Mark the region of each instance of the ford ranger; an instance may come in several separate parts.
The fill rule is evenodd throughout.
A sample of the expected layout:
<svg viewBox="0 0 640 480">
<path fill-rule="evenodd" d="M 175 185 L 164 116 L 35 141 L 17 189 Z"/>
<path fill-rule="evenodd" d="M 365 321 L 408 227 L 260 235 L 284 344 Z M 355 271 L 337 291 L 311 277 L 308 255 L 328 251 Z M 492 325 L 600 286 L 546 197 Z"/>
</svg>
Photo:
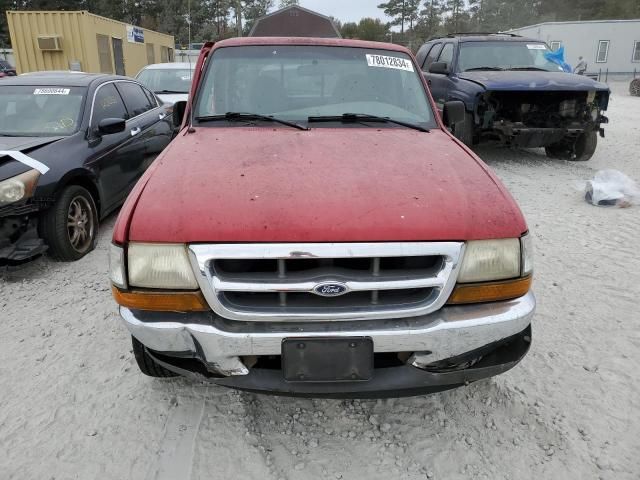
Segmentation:
<svg viewBox="0 0 640 480">
<path fill-rule="evenodd" d="M 408 50 L 396 45 L 350 40 L 299 38 L 243 38 L 205 44 L 197 62 L 188 103 L 176 103 L 175 112 L 184 111 L 179 134 L 139 181 L 120 212 L 112 237 L 110 274 L 113 294 L 132 339 L 135 357 L 142 372 L 153 377 L 184 375 L 209 380 L 219 385 L 270 394 L 333 397 L 399 396 L 442 391 L 504 372 L 518 363 L 530 348 L 533 311 L 531 239 L 523 215 L 509 193 L 487 166 L 445 128 L 461 119 L 465 109 L 460 102 L 446 103 L 441 120 L 415 60 Z"/>
</svg>

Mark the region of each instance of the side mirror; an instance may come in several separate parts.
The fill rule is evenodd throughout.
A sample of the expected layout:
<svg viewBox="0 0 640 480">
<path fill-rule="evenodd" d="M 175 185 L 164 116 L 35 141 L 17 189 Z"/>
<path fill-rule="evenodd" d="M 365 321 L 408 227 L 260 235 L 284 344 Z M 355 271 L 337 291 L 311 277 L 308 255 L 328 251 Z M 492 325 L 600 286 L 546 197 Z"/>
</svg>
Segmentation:
<svg viewBox="0 0 640 480">
<path fill-rule="evenodd" d="M 443 122 L 447 127 L 451 127 L 465 120 L 465 104 L 461 101 L 449 101 L 444 104 L 442 116 Z"/>
<path fill-rule="evenodd" d="M 119 133 L 124 131 L 126 127 L 126 121 L 121 118 L 105 118 L 100 121 L 98 125 L 98 133 L 102 135 L 107 135 L 112 134 Z"/>
<path fill-rule="evenodd" d="M 177 101 L 173 106 L 173 125 L 175 129 L 179 129 L 181 127 L 186 109 L 187 105 L 187 101 Z"/>
<path fill-rule="evenodd" d="M 439 74 L 443 74 L 447 75 L 450 73 L 449 70 L 449 65 L 445 62 L 435 62 L 430 65 L 429 69 L 429 73 Z"/>
</svg>

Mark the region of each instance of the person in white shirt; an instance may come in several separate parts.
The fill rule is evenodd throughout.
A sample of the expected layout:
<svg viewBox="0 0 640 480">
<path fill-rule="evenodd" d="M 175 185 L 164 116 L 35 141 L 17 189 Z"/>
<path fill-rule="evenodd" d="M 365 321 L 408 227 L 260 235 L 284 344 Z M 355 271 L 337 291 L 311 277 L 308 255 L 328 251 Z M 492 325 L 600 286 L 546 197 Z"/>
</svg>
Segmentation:
<svg viewBox="0 0 640 480">
<path fill-rule="evenodd" d="M 579 75 L 584 75 L 587 69 L 587 64 L 584 60 L 582 56 L 580 56 L 578 60 L 579 60 L 579 62 L 574 69 L 573 72 L 578 74 Z"/>
</svg>

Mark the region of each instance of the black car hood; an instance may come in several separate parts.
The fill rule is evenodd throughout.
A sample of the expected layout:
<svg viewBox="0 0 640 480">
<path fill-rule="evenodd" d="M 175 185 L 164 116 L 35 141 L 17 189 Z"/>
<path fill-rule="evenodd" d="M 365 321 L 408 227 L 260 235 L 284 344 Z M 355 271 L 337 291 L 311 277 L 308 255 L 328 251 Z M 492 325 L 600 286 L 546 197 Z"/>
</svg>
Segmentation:
<svg viewBox="0 0 640 480">
<path fill-rule="evenodd" d="M 459 73 L 458 77 L 475 83 L 490 91 L 507 91 L 511 90 L 524 91 L 588 91 L 598 90 L 609 91 L 608 85 L 597 82 L 585 76 L 559 72 L 527 71 L 468 71 Z"/>
<path fill-rule="evenodd" d="M 60 136 L 54 137 L 0 137 L 0 151 L 17 151 L 26 154 L 45 146 L 58 141 L 65 137 Z M 0 181 L 4 180 L 32 168 L 19 162 L 9 155 L 0 156 Z M 37 159 L 45 164 L 48 162 Z"/>
<path fill-rule="evenodd" d="M 8 137 L 0 136 L 0 151 L 19 151 L 25 153 L 36 148 L 52 143 L 65 137 L 58 136 L 56 137 Z"/>
</svg>

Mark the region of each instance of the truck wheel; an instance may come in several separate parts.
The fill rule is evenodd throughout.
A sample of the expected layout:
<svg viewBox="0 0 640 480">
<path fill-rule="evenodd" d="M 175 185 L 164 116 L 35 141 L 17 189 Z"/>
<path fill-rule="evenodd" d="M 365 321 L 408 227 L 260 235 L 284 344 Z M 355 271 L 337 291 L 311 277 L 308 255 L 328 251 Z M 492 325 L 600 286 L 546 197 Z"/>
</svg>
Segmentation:
<svg viewBox="0 0 640 480">
<path fill-rule="evenodd" d="M 592 157 L 595 152 L 597 145 L 597 131 L 592 131 L 581 134 L 578 138 L 575 145 L 575 156 L 570 160 L 579 161 L 588 161 Z"/>
<path fill-rule="evenodd" d="M 640 78 L 638 78 L 631 81 L 629 88 L 630 95 L 635 96 L 640 96 Z"/>
<path fill-rule="evenodd" d="M 575 141 L 573 152 L 567 143 L 561 142 L 545 147 L 545 152 L 548 157 L 552 158 L 576 161 L 587 161 L 594 155 L 597 145 L 597 132 L 594 131 L 582 133 Z"/>
<path fill-rule="evenodd" d="M 158 378 L 166 378 L 179 376 L 179 375 L 167 369 L 155 362 L 151 356 L 146 351 L 146 347 L 133 336 L 132 337 L 133 352 L 138 366 L 142 373 L 148 376 Z"/>
<path fill-rule="evenodd" d="M 470 112 L 466 112 L 464 121 L 459 123 L 454 126 L 453 132 L 454 136 L 460 140 L 466 145 L 470 147 L 474 144 L 474 121 L 473 116 Z"/>
<path fill-rule="evenodd" d="M 62 261 L 74 261 L 81 258 L 94 249 L 98 230 L 98 214 L 94 200 L 89 192 L 84 188 L 78 185 L 71 185 L 63 190 L 53 206 L 46 211 L 41 218 L 40 225 L 40 233 L 48 245 L 51 256 Z"/>
</svg>

